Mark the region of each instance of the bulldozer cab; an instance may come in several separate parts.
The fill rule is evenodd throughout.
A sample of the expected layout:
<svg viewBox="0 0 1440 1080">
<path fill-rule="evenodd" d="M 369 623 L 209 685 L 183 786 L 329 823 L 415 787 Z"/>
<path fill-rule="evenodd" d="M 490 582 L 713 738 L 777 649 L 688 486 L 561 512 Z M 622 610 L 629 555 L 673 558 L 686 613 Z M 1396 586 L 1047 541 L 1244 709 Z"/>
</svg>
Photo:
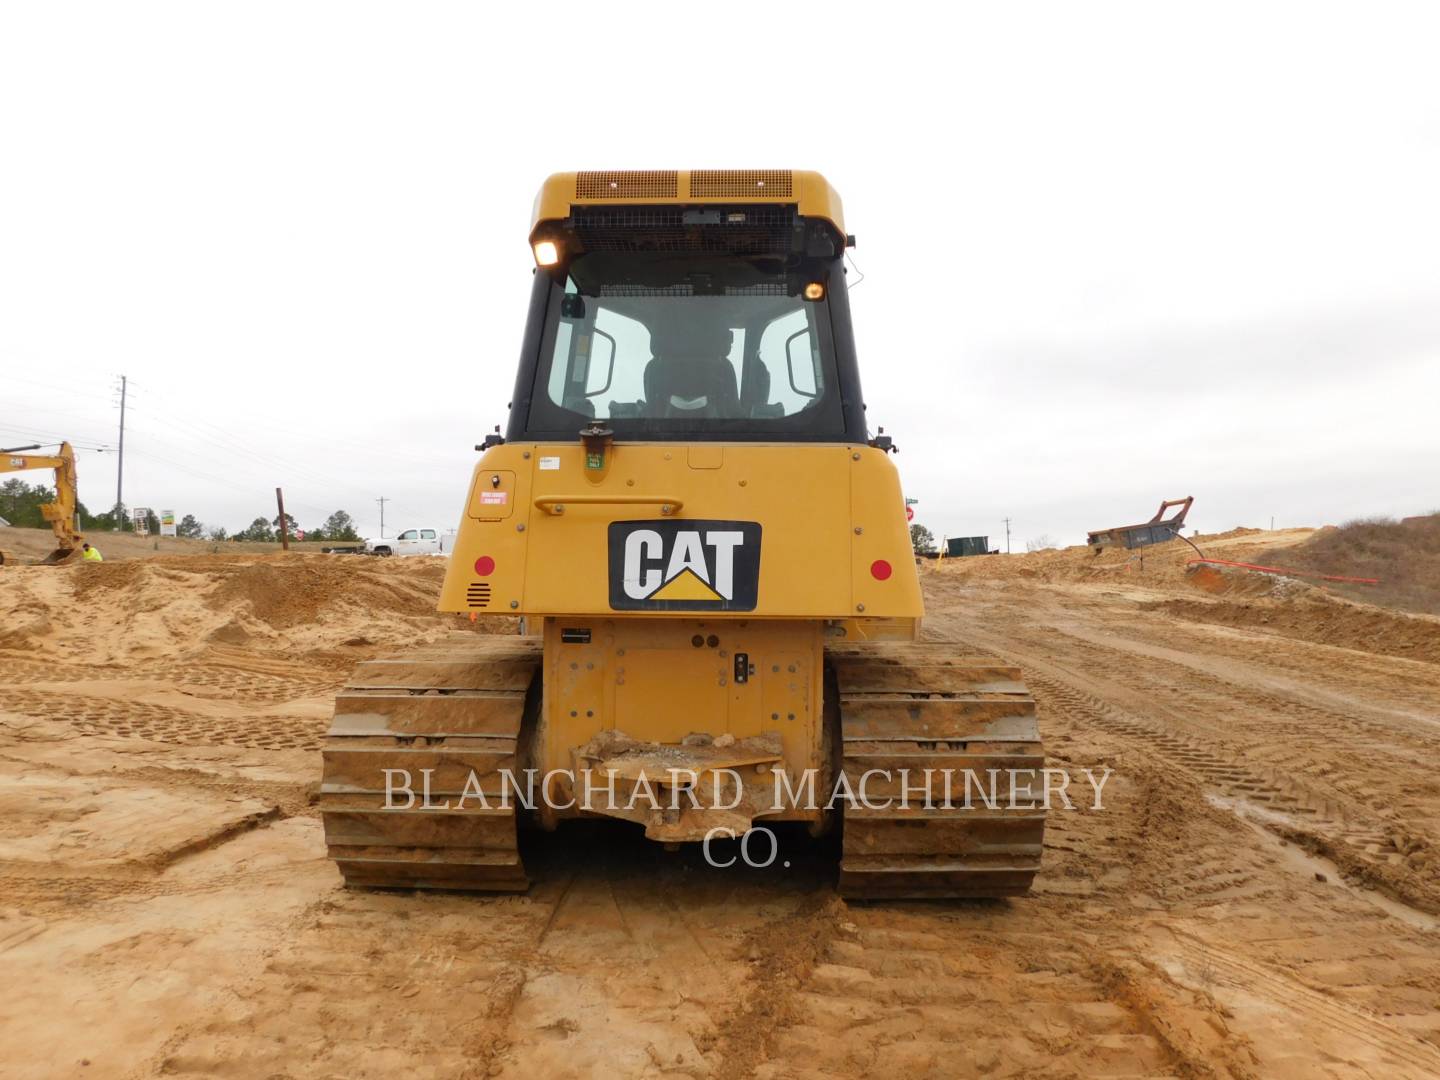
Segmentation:
<svg viewBox="0 0 1440 1080">
<path fill-rule="evenodd" d="M 556 264 L 536 270 L 527 338 L 508 436 L 511 441 L 573 439 L 583 426 L 601 420 L 621 440 L 676 440 L 864 442 L 865 432 L 842 264 L 843 240 L 822 225 L 791 216 L 784 228 L 736 233 L 728 217 L 751 218 L 753 211 L 703 215 L 657 250 L 614 251 L 584 214 L 572 215 Z M 660 237 L 640 229 L 629 237 L 635 247 L 659 246 Z"/>
</svg>

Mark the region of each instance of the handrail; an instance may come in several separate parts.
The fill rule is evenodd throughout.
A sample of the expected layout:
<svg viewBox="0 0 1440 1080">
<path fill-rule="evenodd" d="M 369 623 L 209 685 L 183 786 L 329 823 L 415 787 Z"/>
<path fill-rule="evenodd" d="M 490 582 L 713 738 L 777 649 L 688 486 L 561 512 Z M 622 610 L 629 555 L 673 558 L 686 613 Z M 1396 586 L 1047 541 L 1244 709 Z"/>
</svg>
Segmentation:
<svg viewBox="0 0 1440 1080">
<path fill-rule="evenodd" d="M 631 495 L 580 494 L 545 496 L 534 500 L 534 507 L 552 515 L 564 514 L 566 505 L 636 505 L 659 504 L 663 516 L 670 516 L 679 512 L 683 507 L 683 500 L 667 496 Z"/>
</svg>

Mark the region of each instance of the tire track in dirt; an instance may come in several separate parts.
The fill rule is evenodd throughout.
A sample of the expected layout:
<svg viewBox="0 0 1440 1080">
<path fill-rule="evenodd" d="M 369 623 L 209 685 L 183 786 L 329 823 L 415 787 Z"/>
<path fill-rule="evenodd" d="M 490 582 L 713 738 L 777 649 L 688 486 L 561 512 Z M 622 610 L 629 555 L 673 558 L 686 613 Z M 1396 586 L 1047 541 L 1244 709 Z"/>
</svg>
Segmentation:
<svg viewBox="0 0 1440 1080">
<path fill-rule="evenodd" d="M 754 1072 L 759 1077 L 938 1076 L 966 1074 L 1127 1076 L 1150 1075 L 1245 1075 L 1250 1061 L 1246 1040 L 1227 1031 L 1219 1009 L 1202 995 L 1183 989 L 1134 960 L 1121 940 L 1106 934 L 1079 934 L 1043 905 L 1022 901 L 945 905 L 851 904 L 836 936 L 790 1005 L 794 1016 L 776 1039 L 772 1061 Z"/>
<path fill-rule="evenodd" d="M 1089 669 L 1084 677 L 1032 657 L 1017 654 L 1041 706 L 1065 710 L 1110 733 L 1134 741 L 1149 752 L 1192 775 L 1226 799 L 1239 813 L 1249 814 L 1280 835 L 1305 844 L 1339 863 L 1357 883 L 1381 891 L 1384 895 L 1428 913 L 1440 912 L 1440 894 L 1430 882 L 1393 861 L 1402 853 L 1393 836 L 1394 824 L 1367 812 L 1368 806 L 1345 814 L 1334 797 L 1288 775 L 1249 767 L 1243 749 L 1179 732 L 1170 723 L 1143 718 L 1084 688 L 1093 684 Z"/>
<path fill-rule="evenodd" d="M 988 651 L 1021 661 L 1043 707 L 1047 693 L 1054 704 L 1082 715 L 1087 722 L 1134 741 L 1200 778 L 1243 811 L 1254 811 L 1271 827 L 1332 857 L 1361 883 L 1426 912 L 1440 911 L 1440 883 L 1433 872 L 1433 843 L 1420 832 L 1430 819 L 1409 820 L 1393 800 L 1394 775 L 1424 760 L 1417 747 L 1402 755 L 1392 746 L 1366 760 L 1360 755 L 1379 727 L 1377 720 L 1354 721 L 1348 716 L 1251 690 L 1167 659 L 1128 651 L 1123 638 L 1106 645 L 1063 628 L 1028 623 L 1023 629 L 965 626 L 972 640 L 981 640 Z M 1309 731 L 1289 747 L 1273 723 L 1255 721 L 1296 708 L 1306 711 L 1326 737 L 1320 740 Z M 1332 770 L 1301 773 L 1304 752 L 1325 744 Z M 1224 732 L 1243 725 L 1244 742 L 1229 742 Z M 1336 738 L 1336 729 L 1354 733 L 1354 744 L 1347 746 Z M 1259 769 L 1251 762 L 1268 759 Z"/>
<path fill-rule="evenodd" d="M 37 690 L 0 687 L 5 693 L 5 706 L 9 711 L 43 720 L 59 720 L 85 735 L 111 735 L 185 746 L 229 745 L 259 750 L 319 750 L 328 721 L 287 716 L 216 716 L 204 713 L 188 713 L 172 707 L 124 697 L 101 697 L 57 690 Z"/>
</svg>

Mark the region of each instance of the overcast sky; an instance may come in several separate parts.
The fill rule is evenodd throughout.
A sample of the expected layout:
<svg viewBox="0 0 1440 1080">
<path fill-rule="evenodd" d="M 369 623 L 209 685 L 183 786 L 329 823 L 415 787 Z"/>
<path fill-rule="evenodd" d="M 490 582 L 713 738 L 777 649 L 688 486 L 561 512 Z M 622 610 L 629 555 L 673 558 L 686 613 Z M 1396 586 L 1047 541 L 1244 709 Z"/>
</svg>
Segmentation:
<svg viewBox="0 0 1440 1080">
<path fill-rule="evenodd" d="M 904 485 L 935 534 L 1002 536 L 1009 515 L 1017 549 L 1042 534 L 1073 544 L 1090 528 L 1147 519 L 1162 498 L 1195 495 L 1192 522 L 1207 529 L 1318 523 L 1440 509 L 1440 19 L 1432 6 L 1391 4 L 867 5 L 864 15 L 794 6 L 220 4 L 4 4 L 0 22 L 0 446 L 66 437 L 83 447 L 116 445 L 115 376 L 130 376 L 124 499 L 237 529 L 272 508 L 277 483 L 303 526 L 343 507 L 374 533 L 383 495 L 388 527 L 455 523 L 481 435 L 505 418 L 530 287 L 529 210 L 544 175 L 572 168 L 796 167 L 822 170 L 841 193 L 863 280 L 851 292 L 870 419 L 896 438 Z M 80 458 L 81 499 L 95 512 L 114 503 L 116 455 L 85 451 Z"/>
</svg>

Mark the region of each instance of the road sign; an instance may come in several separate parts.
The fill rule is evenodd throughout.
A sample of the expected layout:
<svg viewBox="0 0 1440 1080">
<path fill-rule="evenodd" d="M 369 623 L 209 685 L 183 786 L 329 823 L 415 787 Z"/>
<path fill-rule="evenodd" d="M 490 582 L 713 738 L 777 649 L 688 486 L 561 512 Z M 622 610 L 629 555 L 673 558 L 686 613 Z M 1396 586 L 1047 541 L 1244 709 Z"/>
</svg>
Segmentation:
<svg viewBox="0 0 1440 1080">
<path fill-rule="evenodd" d="M 914 512 L 912 507 L 908 506 L 907 505 L 906 510 L 907 522 L 912 522 L 914 518 Z"/>
</svg>

